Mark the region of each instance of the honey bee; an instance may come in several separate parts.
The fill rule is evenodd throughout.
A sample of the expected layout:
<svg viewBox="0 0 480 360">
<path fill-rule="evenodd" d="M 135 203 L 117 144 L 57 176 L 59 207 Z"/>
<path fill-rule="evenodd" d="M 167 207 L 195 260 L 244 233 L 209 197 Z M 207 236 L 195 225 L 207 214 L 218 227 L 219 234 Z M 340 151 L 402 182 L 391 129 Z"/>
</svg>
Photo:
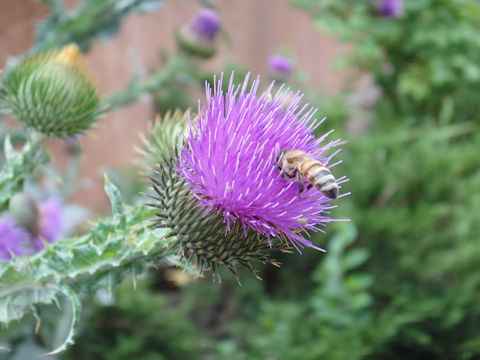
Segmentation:
<svg viewBox="0 0 480 360">
<path fill-rule="evenodd" d="M 276 164 L 283 177 L 292 178 L 297 178 L 300 194 L 314 187 L 324 195 L 331 199 L 336 199 L 338 196 L 339 187 L 334 177 L 329 170 L 320 162 L 311 155 L 301 150 L 287 149 L 283 149 L 276 157 Z M 306 189 L 304 182 L 305 178 L 308 182 Z"/>
</svg>

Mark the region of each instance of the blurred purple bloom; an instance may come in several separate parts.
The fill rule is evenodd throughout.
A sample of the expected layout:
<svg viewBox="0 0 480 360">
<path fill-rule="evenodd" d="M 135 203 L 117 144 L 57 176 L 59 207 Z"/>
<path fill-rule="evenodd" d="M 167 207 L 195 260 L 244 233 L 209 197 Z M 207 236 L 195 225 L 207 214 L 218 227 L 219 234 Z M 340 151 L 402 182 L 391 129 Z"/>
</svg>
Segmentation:
<svg viewBox="0 0 480 360">
<path fill-rule="evenodd" d="M 11 260 L 11 253 L 14 253 L 16 255 L 22 255 L 25 251 L 22 244 L 29 238 L 29 234 L 25 230 L 18 226 L 16 224 L 15 220 L 11 217 L 5 217 L 0 220 L 0 260 Z"/>
<path fill-rule="evenodd" d="M 73 136 L 69 136 L 64 138 L 65 141 L 70 145 L 78 145 L 79 143 L 79 139 L 84 135 L 79 133 Z"/>
<path fill-rule="evenodd" d="M 270 92 L 273 88 L 273 83 L 258 97 L 259 78 L 254 80 L 248 92 L 248 75 L 242 85 L 235 87 L 232 73 L 227 94 L 222 93 L 222 77 L 214 84 L 213 93 L 208 83 L 206 87 L 207 105 L 199 109 L 198 121 L 192 119 L 179 162 L 179 172 L 190 186 L 194 195 L 206 209 L 205 214 L 212 211 L 222 213 L 228 228 L 239 220 L 246 234 L 246 226 L 268 237 L 288 237 L 296 248 L 311 247 L 321 250 L 300 235 L 300 231 L 308 229 L 314 231 L 332 221 L 327 215 L 331 205 L 327 204 L 328 199 L 315 190 L 308 191 L 299 196 L 298 183 L 284 180 L 277 169 L 275 158 L 281 149 L 297 149 L 311 153 L 326 165 L 334 154 L 326 158 L 323 153 L 327 147 L 335 145 L 336 140 L 319 149 L 321 143 L 331 131 L 317 140 L 312 133 L 321 122 L 313 119 L 316 110 L 300 103 L 303 96 L 299 93 L 293 94 L 282 86 L 272 99 Z"/>
<path fill-rule="evenodd" d="M 378 5 L 378 9 L 380 13 L 387 17 L 395 18 L 400 16 L 403 12 L 403 0 L 381 0 L 379 4 Z"/>
<path fill-rule="evenodd" d="M 31 239 L 34 250 L 41 250 L 44 246 L 42 240 L 52 243 L 56 241 L 62 233 L 64 229 L 64 221 L 62 211 L 62 204 L 60 200 L 56 198 L 50 198 L 39 204 L 40 216 L 39 229 L 38 234 Z"/>
<path fill-rule="evenodd" d="M 217 11 L 210 9 L 206 8 L 199 11 L 194 18 L 191 23 L 191 28 L 194 33 L 200 37 L 204 38 L 211 41 L 220 29 L 220 17 Z"/>
<path fill-rule="evenodd" d="M 279 73 L 286 75 L 287 75 L 292 71 L 293 67 L 293 63 L 291 59 L 280 54 L 275 54 L 269 58 L 269 62 L 268 62 L 270 70 Z"/>
</svg>

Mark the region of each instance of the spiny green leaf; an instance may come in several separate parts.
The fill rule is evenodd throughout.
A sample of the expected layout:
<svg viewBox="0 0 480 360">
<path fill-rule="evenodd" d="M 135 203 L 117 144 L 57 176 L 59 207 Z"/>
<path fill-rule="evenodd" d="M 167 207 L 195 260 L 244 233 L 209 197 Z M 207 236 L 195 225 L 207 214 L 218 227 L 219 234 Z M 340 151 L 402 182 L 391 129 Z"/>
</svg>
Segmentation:
<svg viewBox="0 0 480 360">
<path fill-rule="evenodd" d="M 120 192 L 116 186 L 112 183 L 111 182 L 106 173 L 104 174 L 105 190 L 105 191 L 109 198 L 111 203 L 113 216 L 114 215 L 119 215 L 123 213 L 123 205 Z"/>
<path fill-rule="evenodd" d="M 57 295 L 60 291 L 58 284 L 52 283 L 47 283 L 23 282 L 19 281 L 6 287 L 0 287 L 0 322 L 7 324 L 11 321 L 21 319 L 25 313 L 32 311 L 32 304 L 49 304 L 56 300 Z"/>
<path fill-rule="evenodd" d="M 76 291 L 84 290 L 91 293 L 100 287 L 110 284 L 114 286 L 126 276 L 140 273 L 149 267 L 162 263 L 165 251 L 171 244 L 173 240 L 163 238 L 166 232 L 163 228 L 152 231 L 146 227 L 146 221 L 152 217 L 152 211 L 145 206 L 138 206 L 133 208 L 125 207 L 123 216 L 116 215 L 93 224 L 91 234 L 67 239 L 54 244 L 47 244 L 44 250 L 30 257 L 15 257 L 9 261 L 0 261 L 0 322 L 6 322 L 20 318 L 27 312 L 32 310 L 31 306 L 37 303 L 48 303 L 56 299 L 57 294 L 64 291 L 62 286 L 67 285 Z M 125 234 L 125 228 L 120 226 L 123 217 L 129 234 Z"/>
<path fill-rule="evenodd" d="M 42 355 L 42 357 L 47 356 L 55 355 L 65 350 L 69 344 L 74 344 L 74 338 L 79 321 L 79 316 L 81 309 L 81 303 L 79 298 L 77 294 L 69 287 L 65 285 L 61 285 L 61 293 L 70 301 L 72 308 L 72 316 L 68 334 L 62 344 L 54 350 L 48 353 Z"/>
</svg>

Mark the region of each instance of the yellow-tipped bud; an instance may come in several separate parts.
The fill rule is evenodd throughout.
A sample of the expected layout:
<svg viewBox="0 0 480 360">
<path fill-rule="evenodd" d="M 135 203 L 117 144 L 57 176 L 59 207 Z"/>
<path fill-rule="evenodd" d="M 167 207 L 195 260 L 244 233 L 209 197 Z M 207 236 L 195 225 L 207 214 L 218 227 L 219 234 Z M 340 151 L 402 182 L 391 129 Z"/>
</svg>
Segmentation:
<svg viewBox="0 0 480 360">
<path fill-rule="evenodd" d="M 62 64 L 66 66 L 83 70 L 82 60 L 79 48 L 76 44 L 70 43 L 63 47 L 54 58 L 55 62 Z"/>
<path fill-rule="evenodd" d="M 69 44 L 57 51 L 44 53 L 29 59 L 22 61 L 13 68 L 6 72 L 0 85 L 3 89 L 3 93 L 0 93 L 0 104 L 5 112 L 12 115 L 27 126 L 47 135 L 59 137 L 75 136 L 82 133 L 91 128 L 104 110 L 101 100 L 93 83 L 86 74 L 82 58 L 78 46 L 74 44 Z"/>
</svg>

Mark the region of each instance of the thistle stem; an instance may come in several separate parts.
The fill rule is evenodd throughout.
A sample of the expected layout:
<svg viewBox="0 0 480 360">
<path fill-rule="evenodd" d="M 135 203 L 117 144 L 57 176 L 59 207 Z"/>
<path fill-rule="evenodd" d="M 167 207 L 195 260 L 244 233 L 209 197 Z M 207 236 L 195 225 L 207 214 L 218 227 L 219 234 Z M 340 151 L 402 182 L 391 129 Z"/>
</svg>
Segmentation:
<svg viewBox="0 0 480 360">
<path fill-rule="evenodd" d="M 169 83 L 170 80 L 185 67 L 187 61 L 187 57 L 183 55 L 178 55 L 169 59 L 166 65 L 160 70 L 152 74 L 146 79 L 142 81 L 134 79 L 125 89 L 112 94 L 106 101 L 111 110 L 128 105 L 130 104 L 151 92 L 159 89 Z"/>
<path fill-rule="evenodd" d="M 9 199 L 16 193 L 22 190 L 25 179 L 35 173 L 40 166 L 48 162 L 48 157 L 43 148 L 46 137 L 42 134 L 37 132 L 33 132 L 27 137 L 27 141 L 19 151 L 16 151 L 10 141 L 9 137 L 6 137 L 3 144 L 6 161 L 0 171 L 0 212 L 7 208 Z"/>
</svg>

